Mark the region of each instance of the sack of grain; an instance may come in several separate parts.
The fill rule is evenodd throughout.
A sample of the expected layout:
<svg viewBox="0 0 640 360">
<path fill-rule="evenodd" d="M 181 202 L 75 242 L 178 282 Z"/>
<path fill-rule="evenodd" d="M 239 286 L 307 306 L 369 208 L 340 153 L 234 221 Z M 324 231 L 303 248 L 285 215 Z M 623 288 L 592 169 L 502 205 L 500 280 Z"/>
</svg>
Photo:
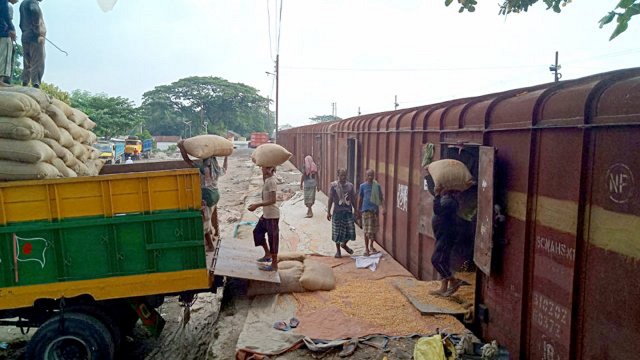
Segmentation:
<svg viewBox="0 0 640 360">
<path fill-rule="evenodd" d="M 44 143 L 38 140 L 24 140 L 0 139 L 0 159 L 29 163 L 34 163 L 44 161 L 50 161 L 56 157 L 55 152 L 48 146 Z"/>
<path fill-rule="evenodd" d="M 89 171 L 90 176 L 95 176 L 99 175 L 100 172 L 105 163 L 105 160 L 101 159 L 97 159 L 93 160 L 89 160 L 85 163 Z"/>
<path fill-rule="evenodd" d="M 445 190 L 465 191 L 474 184 L 473 177 L 465 165 L 461 162 L 457 160 L 447 159 L 432 162 L 428 167 L 428 170 L 434 181 L 436 188 L 441 187 Z"/>
<path fill-rule="evenodd" d="M 62 177 L 59 171 L 51 164 L 43 162 L 33 164 L 17 162 L 5 160 L 0 160 L 0 180 L 31 180 Z"/>
<path fill-rule="evenodd" d="M 66 166 L 66 165 L 61 159 L 57 158 L 56 158 L 51 161 L 51 162 L 54 167 L 59 171 L 62 176 L 63 177 L 67 178 L 76 177 L 78 176 L 73 170 Z"/>
<path fill-rule="evenodd" d="M 278 260 L 279 262 L 290 261 L 295 261 L 302 262 L 304 261 L 306 257 L 304 253 L 298 252 L 284 252 L 278 254 Z"/>
<path fill-rule="evenodd" d="M 70 120 L 79 126 L 82 126 L 88 118 L 88 117 L 85 113 L 80 110 L 74 108 L 70 108 L 72 109 L 72 115 L 67 116 L 69 120 Z"/>
<path fill-rule="evenodd" d="M 76 124 L 69 120 L 69 124 L 68 131 L 70 133 L 74 140 L 81 143 L 85 140 L 85 134 L 83 131 L 83 129 Z"/>
<path fill-rule="evenodd" d="M 287 260 L 281 261 L 280 258 L 280 254 L 278 254 L 278 269 L 280 270 L 284 270 L 294 268 L 299 268 L 304 269 L 304 266 L 302 261 L 292 260 Z"/>
<path fill-rule="evenodd" d="M 87 116 L 87 118 L 84 124 L 83 123 L 83 127 L 87 129 L 88 130 L 93 130 L 96 126 L 97 124 L 89 118 Z"/>
<path fill-rule="evenodd" d="M 60 132 L 59 128 L 53 120 L 45 113 L 41 113 L 36 117 L 34 118 L 38 123 L 44 127 L 45 131 L 45 136 L 52 139 L 57 140 L 55 141 L 60 141 Z"/>
<path fill-rule="evenodd" d="M 76 141 L 75 140 L 73 146 L 68 148 L 75 157 L 83 163 L 87 161 L 89 157 L 89 155 L 86 150 L 84 146 L 80 143 Z"/>
<path fill-rule="evenodd" d="M 60 100 L 54 98 L 52 101 L 53 105 L 55 106 L 62 111 L 67 118 L 72 115 L 74 114 L 72 109 L 69 105 L 65 103 Z"/>
<path fill-rule="evenodd" d="M 97 139 L 96 135 L 92 132 L 83 128 L 80 128 L 83 135 L 82 134 L 83 139 L 82 143 L 88 145 L 92 145 L 96 143 Z"/>
<path fill-rule="evenodd" d="M 305 289 L 301 286 L 300 279 L 303 274 L 303 270 L 302 266 L 298 266 L 285 269 L 279 269 L 278 271 L 280 278 L 280 283 L 276 283 L 257 281 L 250 281 L 247 290 L 247 295 L 250 296 L 287 293 L 294 293 L 305 292 Z"/>
<path fill-rule="evenodd" d="M 36 117 L 41 112 L 40 107 L 37 102 L 28 96 L 23 94 L 10 92 L 0 92 L 0 116 L 13 117 Z"/>
<path fill-rule="evenodd" d="M 44 138 L 44 128 L 32 119 L 24 117 L 16 118 L 4 117 L 0 117 L 0 138 L 4 138 L 20 140 L 40 140 Z"/>
<path fill-rule="evenodd" d="M 59 127 L 66 129 L 68 129 L 69 125 L 69 121 L 63 111 L 61 110 L 57 107 L 53 105 L 50 105 L 47 109 L 46 107 L 46 112 L 56 124 Z"/>
<path fill-rule="evenodd" d="M 55 153 L 57 157 L 63 161 L 66 165 L 70 167 L 76 164 L 77 160 L 73 154 L 66 148 L 59 144 L 59 143 L 52 139 L 45 138 L 45 139 L 41 140 L 50 147 Z"/>
<path fill-rule="evenodd" d="M 101 153 L 100 152 L 99 150 L 93 147 L 86 144 L 82 144 L 83 146 L 86 150 L 88 154 L 88 160 L 94 160 L 99 158 Z"/>
<path fill-rule="evenodd" d="M 229 140 L 217 135 L 200 135 L 184 140 L 183 146 L 188 154 L 197 158 L 204 159 L 214 156 L 228 156 L 232 154 L 233 150 L 233 145 Z"/>
<path fill-rule="evenodd" d="M 274 167 L 282 164 L 289 160 L 292 155 L 288 150 L 281 146 L 276 144 L 262 144 L 256 148 L 251 157 L 252 161 L 257 165 L 263 167 Z"/>
<path fill-rule="evenodd" d="M 67 148 L 71 148 L 74 144 L 74 141 L 72 136 L 67 130 L 63 128 L 59 128 L 60 135 L 60 139 L 59 143 L 63 146 Z M 70 123 L 69 120 L 68 123 Z"/>
<path fill-rule="evenodd" d="M 335 289 L 335 279 L 332 268 L 327 265 L 308 259 L 304 261 L 304 271 L 300 279 L 300 283 L 306 290 L 311 291 L 325 290 L 326 291 Z"/>
<path fill-rule="evenodd" d="M 92 173 L 88 167 L 88 166 L 83 163 L 79 161 L 78 160 L 74 167 L 73 165 L 71 168 L 74 172 L 76 172 L 78 176 L 90 176 L 93 174 Z"/>
<path fill-rule="evenodd" d="M 3 91 L 15 93 L 20 93 L 28 96 L 34 100 L 39 104 L 42 109 L 46 109 L 50 105 L 52 104 L 52 98 L 46 93 L 38 88 L 17 86 L 12 86 L 10 87 L 0 87 L 0 91 Z"/>
</svg>

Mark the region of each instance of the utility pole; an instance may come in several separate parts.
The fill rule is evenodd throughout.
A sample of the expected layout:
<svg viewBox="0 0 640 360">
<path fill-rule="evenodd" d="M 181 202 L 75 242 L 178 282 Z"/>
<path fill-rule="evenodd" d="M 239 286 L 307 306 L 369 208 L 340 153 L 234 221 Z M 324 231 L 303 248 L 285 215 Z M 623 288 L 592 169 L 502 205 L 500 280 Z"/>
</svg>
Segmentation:
<svg viewBox="0 0 640 360">
<path fill-rule="evenodd" d="M 397 95 L 395 95 L 394 105 L 395 107 L 395 109 L 396 111 L 399 105 L 398 101 L 397 100 Z"/>
<path fill-rule="evenodd" d="M 275 73 L 276 75 L 276 90 L 275 111 L 275 136 L 274 143 L 277 143 L 278 134 L 279 114 L 279 54 L 277 54 L 276 57 Z"/>
<path fill-rule="evenodd" d="M 549 68 L 550 71 L 554 73 L 554 81 L 557 82 L 562 78 L 562 74 L 558 72 L 561 68 L 561 65 L 558 64 L 558 61 L 559 55 L 557 50 L 555 53 L 555 64 L 551 65 Z"/>
</svg>

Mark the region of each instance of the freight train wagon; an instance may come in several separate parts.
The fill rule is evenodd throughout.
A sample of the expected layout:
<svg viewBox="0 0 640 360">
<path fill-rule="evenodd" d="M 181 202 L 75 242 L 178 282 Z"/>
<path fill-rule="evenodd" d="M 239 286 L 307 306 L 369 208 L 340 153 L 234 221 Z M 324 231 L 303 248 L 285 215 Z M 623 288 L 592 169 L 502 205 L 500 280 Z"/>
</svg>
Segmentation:
<svg viewBox="0 0 640 360">
<path fill-rule="evenodd" d="M 629 359 L 637 357 L 640 340 L 640 288 L 634 284 L 640 276 L 640 67 L 476 97 L 461 99 L 408 109 L 360 116 L 336 122 L 310 125 L 281 131 L 277 142 L 293 152 L 292 162 L 302 166 L 304 156 L 312 154 L 320 167 L 320 186 L 326 192 L 338 168 L 348 168 L 350 182 L 361 183 L 367 168 L 375 170 L 385 193 L 387 214 L 380 226 L 378 240 L 387 251 L 417 277 L 429 280 L 438 277 L 429 261 L 435 245 L 431 228 L 432 198 L 425 189 L 424 174 L 421 164 L 426 146 L 432 146 L 434 159 L 453 158 L 463 161 L 477 180 L 477 214 L 475 232 L 469 245 L 478 271 L 475 326 L 483 338 L 504 344 L 517 359 Z M 494 222 L 497 210 L 507 216 L 503 223 Z"/>
</svg>

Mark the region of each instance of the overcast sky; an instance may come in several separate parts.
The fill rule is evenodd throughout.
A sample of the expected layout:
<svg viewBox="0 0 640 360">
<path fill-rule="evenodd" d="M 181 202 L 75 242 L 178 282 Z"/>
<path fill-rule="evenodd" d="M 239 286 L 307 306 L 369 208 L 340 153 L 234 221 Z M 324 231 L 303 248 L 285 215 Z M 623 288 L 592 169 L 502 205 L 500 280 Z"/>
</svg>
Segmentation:
<svg viewBox="0 0 640 360">
<path fill-rule="evenodd" d="M 359 106 L 363 114 L 391 110 L 397 94 L 401 109 L 457 98 L 488 93 L 554 81 L 549 68 L 558 49 L 564 79 L 572 79 L 605 71 L 640 66 L 639 19 L 634 19 L 626 32 L 613 41 L 608 41 L 614 24 L 599 30 L 597 21 L 614 7 L 618 0 L 576 0 L 557 14 L 546 10 L 542 2 L 525 14 L 498 16 L 497 1 L 480 0 L 475 13 L 458 13 L 458 6 L 445 7 L 442 0 L 284 0 L 280 38 L 280 124 L 304 125 L 315 115 L 331 114 L 333 101 L 337 103 L 338 116 L 345 118 L 357 115 Z M 273 70 L 277 47 L 277 17 L 275 0 L 119 0 L 112 11 L 103 13 L 95 0 L 43 0 L 42 6 L 50 40 L 68 52 L 66 56 L 47 43 L 47 60 L 44 80 L 69 91 L 79 89 L 127 97 L 140 104 L 143 92 L 188 76 L 216 76 L 258 88 L 263 96 L 275 97 L 273 77 L 264 73 Z M 20 20 L 16 5 L 16 26 Z"/>
</svg>

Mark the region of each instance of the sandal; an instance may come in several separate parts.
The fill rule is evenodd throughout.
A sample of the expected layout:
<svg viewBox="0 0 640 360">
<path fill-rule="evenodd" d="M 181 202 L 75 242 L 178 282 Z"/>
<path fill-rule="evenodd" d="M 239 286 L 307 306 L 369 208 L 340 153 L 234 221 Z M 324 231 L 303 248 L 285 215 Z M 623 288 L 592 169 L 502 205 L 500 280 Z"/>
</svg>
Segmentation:
<svg viewBox="0 0 640 360">
<path fill-rule="evenodd" d="M 273 328 L 279 330 L 283 331 L 287 331 L 291 329 L 290 328 L 284 321 L 277 321 L 273 324 Z"/>
<path fill-rule="evenodd" d="M 340 246 L 349 254 L 351 255 L 355 252 L 345 244 L 345 245 Z"/>
<path fill-rule="evenodd" d="M 256 260 L 258 262 L 272 262 L 272 258 L 270 257 L 262 257 Z"/>
<path fill-rule="evenodd" d="M 299 319 L 295 318 L 297 317 L 293 317 L 289 320 L 289 324 L 290 328 L 297 328 L 300 323 Z"/>
<path fill-rule="evenodd" d="M 275 268 L 271 265 L 260 265 L 259 268 L 259 270 L 273 272 L 273 271 L 277 271 L 277 268 Z"/>
</svg>

